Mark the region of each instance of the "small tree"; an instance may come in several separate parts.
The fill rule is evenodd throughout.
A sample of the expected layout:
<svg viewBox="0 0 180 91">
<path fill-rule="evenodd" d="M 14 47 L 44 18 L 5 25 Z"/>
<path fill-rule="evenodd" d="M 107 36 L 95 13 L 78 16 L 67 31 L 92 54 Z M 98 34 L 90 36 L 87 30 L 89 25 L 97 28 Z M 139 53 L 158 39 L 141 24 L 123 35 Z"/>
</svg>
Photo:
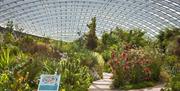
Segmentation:
<svg viewBox="0 0 180 91">
<path fill-rule="evenodd" d="M 95 17 L 90 20 L 93 21 L 89 24 L 87 24 L 87 26 L 89 29 L 89 31 L 87 35 L 86 36 L 86 47 L 91 50 L 94 50 L 97 46 L 97 42 L 98 38 L 97 38 L 96 34 L 95 30 L 96 32 L 96 17 Z"/>
</svg>

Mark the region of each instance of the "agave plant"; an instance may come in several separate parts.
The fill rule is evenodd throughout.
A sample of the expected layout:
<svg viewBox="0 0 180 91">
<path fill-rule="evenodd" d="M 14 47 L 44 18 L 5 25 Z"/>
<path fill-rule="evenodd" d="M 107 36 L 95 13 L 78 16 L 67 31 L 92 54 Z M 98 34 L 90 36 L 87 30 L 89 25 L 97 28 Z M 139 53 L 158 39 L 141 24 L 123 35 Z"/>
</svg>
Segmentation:
<svg viewBox="0 0 180 91">
<path fill-rule="evenodd" d="M 3 49 L 3 47 L 0 55 L 0 70 L 7 69 L 9 69 L 12 64 L 14 61 L 14 56 L 11 56 L 10 53 L 11 50 L 9 48 Z"/>
</svg>

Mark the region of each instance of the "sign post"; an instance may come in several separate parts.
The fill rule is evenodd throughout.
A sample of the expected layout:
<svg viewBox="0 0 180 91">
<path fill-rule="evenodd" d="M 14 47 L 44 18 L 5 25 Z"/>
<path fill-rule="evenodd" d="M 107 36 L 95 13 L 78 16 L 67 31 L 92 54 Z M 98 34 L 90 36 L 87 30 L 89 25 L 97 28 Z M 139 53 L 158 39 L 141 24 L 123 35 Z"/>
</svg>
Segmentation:
<svg viewBox="0 0 180 91">
<path fill-rule="evenodd" d="M 55 75 L 57 74 L 53 75 L 48 75 L 42 74 L 40 77 L 40 82 L 38 86 L 38 91 L 59 91 L 60 75 Z"/>
</svg>

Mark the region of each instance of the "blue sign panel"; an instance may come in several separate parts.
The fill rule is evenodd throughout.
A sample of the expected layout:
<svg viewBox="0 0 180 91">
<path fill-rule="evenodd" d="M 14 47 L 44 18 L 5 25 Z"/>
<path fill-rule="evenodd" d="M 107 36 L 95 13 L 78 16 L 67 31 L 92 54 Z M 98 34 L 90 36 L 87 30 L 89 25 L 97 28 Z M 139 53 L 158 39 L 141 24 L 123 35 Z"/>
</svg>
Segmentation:
<svg viewBox="0 0 180 91">
<path fill-rule="evenodd" d="M 41 77 L 40 82 L 38 87 L 38 91 L 58 91 L 59 90 L 60 76 L 61 75 L 43 75 L 45 74 L 41 75 Z"/>
</svg>

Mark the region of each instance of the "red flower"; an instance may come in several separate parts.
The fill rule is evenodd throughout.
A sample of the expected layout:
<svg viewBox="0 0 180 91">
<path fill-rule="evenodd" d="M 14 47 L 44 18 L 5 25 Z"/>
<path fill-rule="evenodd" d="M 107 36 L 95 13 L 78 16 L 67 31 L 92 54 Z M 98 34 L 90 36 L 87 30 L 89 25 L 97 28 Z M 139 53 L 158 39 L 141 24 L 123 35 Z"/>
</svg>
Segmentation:
<svg viewBox="0 0 180 91">
<path fill-rule="evenodd" d="M 115 52 L 113 50 L 111 54 L 112 60 L 115 56 Z"/>
<path fill-rule="evenodd" d="M 151 71 L 152 70 L 148 67 L 145 67 L 144 70 L 145 73 L 150 73 Z"/>
<path fill-rule="evenodd" d="M 123 59 L 127 60 L 127 54 L 124 52 L 122 52 L 120 57 Z"/>
<path fill-rule="evenodd" d="M 117 64 L 119 64 L 119 61 L 117 60 L 114 62 Z"/>
</svg>

